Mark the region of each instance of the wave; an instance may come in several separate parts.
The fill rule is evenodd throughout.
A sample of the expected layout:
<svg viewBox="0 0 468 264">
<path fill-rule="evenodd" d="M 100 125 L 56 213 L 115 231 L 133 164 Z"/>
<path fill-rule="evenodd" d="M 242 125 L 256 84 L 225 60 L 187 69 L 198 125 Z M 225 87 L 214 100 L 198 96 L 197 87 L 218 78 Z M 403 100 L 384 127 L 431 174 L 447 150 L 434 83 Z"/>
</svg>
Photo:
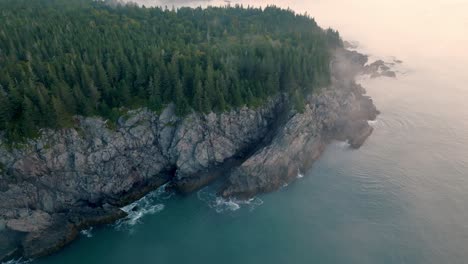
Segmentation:
<svg viewBox="0 0 468 264">
<path fill-rule="evenodd" d="M 88 238 L 92 238 L 93 236 L 93 232 L 92 234 L 93 228 L 94 227 L 90 227 L 90 228 L 80 231 L 80 234 Z"/>
<path fill-rule="evenodd" d="M 207 187 L 197 192 L 198 199 L 206 203 L 209 207 L 213 209 L 218 213 L 229 212 L 233 212 L 238 210 L 242 208 L 246 208 L 250 211 L 252 211 L 259 206 L 263 204 L 263 200 L 257 197 L 254 197 L 247 200 L 242 200 L 234 198 L 225 198 L 218 196 L 213 192 L 208 191 Z"/>
<path fill-rule="evenodd" d="M 303 175 L 299 170 L 297 177 L 299 179 L 303 178 L 304 177 L 304 173 Z"/>
<path fill-rule="evenodd" d="M 139 223 L 141 223 L 141 218 L 148 214 L 151 215 L 161 211 L 164 209 L 164 204 L 160 204 L 152 205 L 149 206 L 146 204 L 141 207 L 137 204 L 132 204 L 132 206 L 128 206 L 124 209 L 128 209 L 130 211 L 127 211 L 123 210 L 128 213 L 127 217 L 118 221 L 117 222 L 115 226 L 118 229 L 123 230 L 121 229 L 126 229 L 127 227 L 131 227 Z"/>
<path fill-rule="evenodd" d="M 27 260 L 24 260 L 20 258 L 20 259 L 5 261 L 7 262 L 3 262 L 0 264 L 24 264 L 31 263 L 32 261 L 31 259 Z"/>
<path fill-rule="evenodd" d="M 304 177 L 304 174 L 301 173 L 300 169 L 298 169 L 298 173 L 297 174 L 296 179 L 300 179 Z M 290 182 L 286 182 L 281 186 L 280 190 L 281 189 L 285 188 L 289 186 Z"/>
<path fill-rule="evenodd" d="M 114 225 L 115 229 L 120 230 L 131 230 L 131 228 L 137 224 L 141 223 L 142 218 L 147 215 L 152 215 L 160 212 L 165 209 L 164 201 L 169 199 L 175 194 L 172 192 L 166 192 L 166 185 L 163 185 L 156 190 L 148 194 L 139 200 L 119 209 L 127 213 L 126 217 L 117 221 Z"/>
<path fill-rule="evenodd" d="M 335 146 L 336 146 L 340 149 L 349 149 L 350 147 L 350 145 L 348 141 L 347 140 L 345 141 L 337 141 L 335 142 Z"/>
</svg>

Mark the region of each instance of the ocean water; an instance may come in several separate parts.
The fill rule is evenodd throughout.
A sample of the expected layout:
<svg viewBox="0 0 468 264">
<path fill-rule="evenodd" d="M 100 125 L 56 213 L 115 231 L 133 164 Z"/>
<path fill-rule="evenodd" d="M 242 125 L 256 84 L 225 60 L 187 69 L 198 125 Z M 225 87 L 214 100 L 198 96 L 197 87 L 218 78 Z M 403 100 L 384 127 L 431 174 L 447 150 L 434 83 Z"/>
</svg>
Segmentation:
<svg viewBox="0 0 468 264">
<path fill-rule="evenodd" d="M 277 192 L 259 196 L 249 201 L 223 200 L 216 197 L 210 186 L 185 198 L 157 191 L 127 208 L 132 216 L 113 225 L 84 231 L 77 241 L 56 254 L 33 262 L 38 264 L 111 263 L 119 264 L 136 263 L 405 263 L 415 263 L 468 263 L 468 103 L 468 64 L 467 1 L 424 1 L 318 0 L 309 2 L 290 0 L 275 3 L 316 17 L 319 24 L 339 29 L 344 38 L 361 42 L 360 49 L 372 55 L 372 59 L 397 57 L 405 62 L 397 67 L 398 79 L 381 78 L 377 79 L 361 78 L 360 82 L 365 86 L 382 113 L 372 125 L 376 130 L 360 150 L 350 150 L 344 141 L 331 144 L 312 169 L 299 175 L 297 180 Z M 267 1 L 241 1 L 246 5 L 266 5 Z M 185 2 L 181 4 L 219 4 L 206 2 Z"/>
</svg>

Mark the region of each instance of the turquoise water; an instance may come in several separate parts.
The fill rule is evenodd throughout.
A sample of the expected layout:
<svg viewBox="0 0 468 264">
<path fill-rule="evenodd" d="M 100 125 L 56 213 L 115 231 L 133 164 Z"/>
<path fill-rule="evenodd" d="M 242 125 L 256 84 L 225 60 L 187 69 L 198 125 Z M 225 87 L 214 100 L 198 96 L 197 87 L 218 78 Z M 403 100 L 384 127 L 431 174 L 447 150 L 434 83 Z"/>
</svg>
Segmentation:
<svg viewBox="0 0 468 264">
<path fill-rule="evenodd" d="M 277 192 L 260 196 L 246 204 L 217 201 L 209 187 L 187 197 L 171 196 L 155 193 L 140 204 L 148 213 L 134 222 L 130 221 L 91 231 L 92 237 L 81 235 L 80 239 L 59 253 L 36 262 L 41 264 L 82 263 L 456 263 L 466 263 L 468 256 L 468 179 L 465 174 L 468 170 L 468 133 L 466 119 L 454 122 L 453 115 L 464 115 L 467 111 L 455 114 L 444 110 L 444 104 L 454 105 L 464 100 L 434 96 L 419 97 L 402 95 L 421 88 L 410 86 L 420 81 L 417 73 L 409 73 L 396 80 L 384 79 L 364 82 L 383 113 L 373 125 L 376 131 L 360 150 L 350 150 L 345 143 L 337 142 L 330 146 L 314 167 L 301 178 Z"/>
<path fill-rule="evenodd" d="M 209 187 L 188 197 L 170 196 L 155 193 L 140 203 L 143 217 L 106 227 L 92 230 L 57 254 L 34 262 L 38 264 L 89 263 L 301 263 L 468 263 L 468 109 L 465 102 L 468 97 L 468 78 L 466 74 L 468 36 L 463 34 L 468 8 L 460 1 L 388 1 L 344 1 L 340 0 L 303 4 L 299 1 L 283 1 L 276 3 L 315 15 L 320 23 L 338 28 L 345 37 L 361 40 L 368 52 L 381 55 L 394 55 L 404 60 L 398 79 L 361 80 L 383 114 L 372 125 L 376 128 L 373 134 L 360 150 L 350 150 L 345 143 L 337 142 L 327 148 L 325 153 L 303 177 L 277 192 L 260 196 L 246 204 L 229 201 L 217 201 Z M 428 29 L 423 26 L 434 20 L 439 22 Z M 245 5 L 254 1 L 242 1 Z"/>
</svg>

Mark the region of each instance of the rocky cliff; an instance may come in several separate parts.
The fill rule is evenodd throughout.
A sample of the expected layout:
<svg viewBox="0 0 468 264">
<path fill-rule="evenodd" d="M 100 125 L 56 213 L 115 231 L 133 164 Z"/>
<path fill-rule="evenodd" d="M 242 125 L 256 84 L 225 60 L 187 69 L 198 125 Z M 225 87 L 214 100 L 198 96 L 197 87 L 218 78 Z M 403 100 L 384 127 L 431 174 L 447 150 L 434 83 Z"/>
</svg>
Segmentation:
<svg viewBox="0 0 468 264">
<path fill-rule="evenodd" d="M 299 113 L 291 109 L 285 96 L 277 96 L 258 109 L 243 108 L 220 114 L 192 114 L 182 119 L 177 117 L 171 105 L 159 115 L 144 109 L 131 111 L 112 125 L 101 119 L 76 117 L 76 128 L 57 131 L 45 130 L 40 137 L 13 149 L 0 140 L 0 260 L 20 256 L 28 258 L 42 256 L 55 251 L 74 239 L 80 230 L 90 226 L 114 221 L 126 215 L 119 208 L 166 183 L 180 192 L 190 192 L 208 184 L 221 176 L 226 180 L 220 195 L 225 196 L 250 197 L 258 193 L 271 191 L 296 178 L 299 171 L 305 171 L 320 155 L 327 144 L 333 139 L 348 140 L 352 147 L 360 147 L 373 130 L 366 121 L 375 118 L 378 113 L 370 98 L 364 95 L 364 90 L 354 82 L 355 75 L 362 70 L 368 58 L 357 53 L 342 50 L 337 52 L 332 67 L 334 73 L 332 85 L 316 92 L 308 97 L 305 111 Z"/>
</svg>

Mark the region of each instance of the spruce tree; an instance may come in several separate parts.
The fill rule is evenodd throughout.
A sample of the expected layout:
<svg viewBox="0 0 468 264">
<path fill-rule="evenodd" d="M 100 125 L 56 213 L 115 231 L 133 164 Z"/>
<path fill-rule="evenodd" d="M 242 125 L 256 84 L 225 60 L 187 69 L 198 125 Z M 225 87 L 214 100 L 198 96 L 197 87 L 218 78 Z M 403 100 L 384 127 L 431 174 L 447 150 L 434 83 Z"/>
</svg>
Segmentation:
<svg viewBox="0 0 468 264">
<path fill-rule="evenodd" d="M 330 50 L 343 46 L 339 34 L 333 30 L 323 30 L 309 17 L 271 6 L 266 8 L 212 7 L 205 9 L 180 8 L 178 12 L 159 8 L 143 8 L 127 5 L 110 7 L 106 1 L 80 0 L 8 0 L 0 2 L 0 26 L 0 126 L 0 130 L 11 136 L 19 134 L 19 138 L 41 128 L 57 128 L 69 125 L 73 115 L 94 116 L 113 119 L 124 110 L 145 107 L 158 111 L 168 104 L 175 103 L 179 115 L 189 114 L 191 110 L 207 113 L 214 111 L 221 112 L 244 105 L 259 106 L 268 98 L 280 93 L 287 94 L 300 106 L 305 95 L 317 87 L 329 85 L 330 79 Z"/>
<path fill-rule="evenodd" d="M 159 75 L 155 74 L 154 76 L 150 78 L 149 84 L 148 86 L 149 102 L 149 106 L 151 110 L 157 111 L 161 110 L 162 106 L 162 99 L 160 86 L 160 82 Z"/>
<path fill-rule="evenodd" d="M 53 117 L 54 122 L 53 125 L 57 128 L 68 127 L 72 125 L 72 122 L 71 117 L 67 111 L 65 106 L 62 101 L 58 98 L 56 97 L 52 97 Z"/>
</svg>

